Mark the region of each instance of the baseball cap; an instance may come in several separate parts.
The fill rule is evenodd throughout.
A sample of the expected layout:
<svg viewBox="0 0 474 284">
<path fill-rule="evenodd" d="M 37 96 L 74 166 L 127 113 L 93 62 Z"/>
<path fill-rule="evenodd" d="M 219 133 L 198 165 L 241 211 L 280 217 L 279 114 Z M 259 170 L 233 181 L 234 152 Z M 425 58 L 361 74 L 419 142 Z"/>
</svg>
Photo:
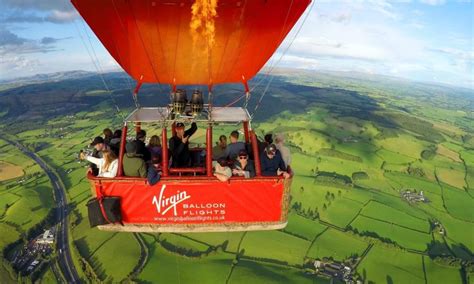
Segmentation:
<svg viewBox="0 0 474 284">
<path fill-rule="evenodd" d="M 246 150 L 243 149 L 239 151 L 238 156 L 248 156 L 248 154 Z"/>
<path fill-rule="evenodd" d="M 174 127 L 179 128 L 184 128 L 184 123 L 180 122 L 176 123 L 176 126 Z"/>
<path fill-rule="evenodd" d="M 102 137 L 98 136 L 97 137 L 96 136 L 90 145 L 93 146 L 98 145 L 96 144 L 104 143 L 104 139 Z"/>
<path fill-rule="evenodd" d="M 276 153 L 276 146 L 273 144 L 269 144 L 266 148 L 265 150 L 267 153 L 274 154 Z"/>
</svg>

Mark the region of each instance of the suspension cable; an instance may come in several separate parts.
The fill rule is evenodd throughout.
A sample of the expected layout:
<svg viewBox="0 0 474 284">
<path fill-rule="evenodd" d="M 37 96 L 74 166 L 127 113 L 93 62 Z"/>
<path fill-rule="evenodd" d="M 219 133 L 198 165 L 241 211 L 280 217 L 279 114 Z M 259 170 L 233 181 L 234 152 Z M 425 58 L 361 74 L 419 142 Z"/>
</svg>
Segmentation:
<svg viewBox="0 0 474 284">
<path fill-rule="evenodd" d="M 278 60 L 274 61 L 274 63 L 270 65 L 267 72 L 251 89 L 251 91 L 255 90 L 259 85 L 271 75 L 275 68 L 286 54 L 289 49 L 300 32 L 313 8 L 316 1 L 312 0 L 312 2 L 308 11 L 303 19 L 300 26 L 298 28 L 293 38 L 284 50 Z"/>
<path fill-rule="evenodd" d="M 276 67 L 287 52 L 292 45 L 299 34 L 314 6 L 315 1 L 313 0 L 307 14 L 305 16 L 301 24 L 296 32 L 294 37 L 293 37 L 288 45 L 280 57 L 267 73 L 265 77 L 260 80 L 260 82 L 256 83 L 258 84 L 251 89 L 254 90 L 264 79 L 268 78 L 273 71 L 275 67 Z M 256 105 L 254 110 L 251 116 L 251 118 L 253 118 L 262 101 L 268 90 L 273 80 L 274 76 L 272 76 L 268 82 L 257 104 Z"/>
<path fill-rule="evenodd" d="M 121 112 L 120 108 L 112 94 L 112 92 L 109 87 L 103 75 L 103 70 L 101 66 L 97 56 L 93 47 L 89 37 L 89 42 L 91 46 L 92 51 L 90 50 L 89 49 L 82 35 L 76 22 L 76 20 L 73 21 L 73 22 L 77 32 L 80 38 L 82 43 L 86 49 L 87 52 L 91 61 L 95 68 L 109 96 L 112 101 L 113 105 L 114 104 L 117 115 L 121 117 L 123 122 L 125 118 Z M 95 57 L 95 59 L 94 60 L 93 53 Z"/>
</svg>

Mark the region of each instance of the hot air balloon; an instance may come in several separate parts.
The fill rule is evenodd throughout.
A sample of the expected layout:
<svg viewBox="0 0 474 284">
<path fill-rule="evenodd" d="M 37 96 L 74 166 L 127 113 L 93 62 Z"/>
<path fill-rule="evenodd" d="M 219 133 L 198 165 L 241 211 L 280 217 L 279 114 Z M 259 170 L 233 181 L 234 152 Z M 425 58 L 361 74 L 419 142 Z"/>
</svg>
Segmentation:
<svg viewBox="0 0 474 284">
<path fill-rule="evenodd" d="M 153 108 L 142 108 L 136 102 L 136 109 L 125 119 L 123 133 L 127 133 L 127 126 L 134 123 L 139 130 L 141 124 L 160 121 L 163 125 L 162 136 L 163 155 L 162 164 L 163 174 L 159 183 L 150 187 L 144 178 L 124 177 L 120 166 L 118 177 L 111 179 L 88 176 L 98 200 L 109 196 L 120 197 L 122 224 L 112 224 L 100 225 L 98 229 L 120 231 L 179 232 L 260 230 L 280 229 L 286 226 L 291 180 L 276 176 L 261 176 L 257 138 L 250 125 L 251 117 L 245 107 L 221 107 L 212 105 L 212 87 L 218 84 L 243 83 L 247 100 L 249 93 L 248 81 L 254 77 L 271 57 L 309 5 L 311 0 L 106 0 L 71 0 L 74 6 L 108 51 L 125 71 L 138 82 L 133 95 L 137 99 L 141 83 L 170 84 L 172 91 L 170 105 Z M 243 123 L 245 141 L 255 156 L 256 178 L 233 177 L 226 182 L 217 181 L 212 172 L 212 126 L 217 123 Z M 167 144 L 167 129 L 177 122 L 189 120 L 190 116 L 194 121 L 208 124 L 205 149 L 206 157 L 203 167 L 170 168 Z M 194 94 L 190 102 L 183 100 L 179 90 L 187 85 L 206 85 L 208 90 L 208 103 L 204 103 L 202 94 Z M 120 165 L 124 154 L 125 136 L 123 134 L 119 158 Z"/>
</svg>

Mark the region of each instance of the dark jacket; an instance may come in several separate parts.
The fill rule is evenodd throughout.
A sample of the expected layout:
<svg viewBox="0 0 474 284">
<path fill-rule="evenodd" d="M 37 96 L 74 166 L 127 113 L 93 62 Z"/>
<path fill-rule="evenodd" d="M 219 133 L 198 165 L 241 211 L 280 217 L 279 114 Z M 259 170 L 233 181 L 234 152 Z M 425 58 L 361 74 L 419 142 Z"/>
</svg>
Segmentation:
<svg viewBox="0 0 474 284">
<path fill-rule="evenodd" d="M 146 165 L 142 158 L 133 154 L 125 154 L 123 158 L 123 171 L 125 176 L 140 177 L 146 177 L 147 175 Z"/>
<path fill-rule="evenodd" d="M 234 160 L 238 155 L 241 150 L 246 150 L 246 148 L 245 143 L 239 141 L 237 142 L 228 144 L 225 150 L 223 157 L 230 160 Z"/>
<path fill-rule="evenodd" d="M 141 155 L 142 159 L 145 161 L 150 161 L 151 159 L 151 155 L 149 150 L 146 146 L 144 142 L 138 139 L 134 141 L 136 142 L 137 149 L 136 151 L 137 155 Z"/>
<path fill-rule="evenodd" d="M 249 159 L 245 168 L 242 168 L 239 160 L 236 160 L 234 163 L 234 167 L 238 169 L 242 169 L 244 171 L 248 172 L 248 176 L 246 175 L 245 174 L 245 178 L 251 178 L 255 177 L 256 173 L 255 170 L 254 161 Z"/>
<path fill-rule="evenodd" d="M 279 169 L 283 171 L 286 171 L 286 167 L 280 153 L 277 151 L 275 156 L 270 160 L 265 152 L 261 153 L 260 157 L 261 165 L 262 176 L 276 176 L 277 174 L 277 170 Z"/>
<path fill-rule="evenodd" d="M 90 162 L 89 167 L 91 169 L 92 173 L 94 176 L 98 176 L 99 172 L 99 170 L 96 164 Z M 102 153 L 94 148 L 92 153 L 91 156 L 95 158 L 102 158 Z"/>
<path fill-rule="evenodd" d="M 150 185 L 154 185 L 158 183 L 160 181 L 161 175 L 161 171 L 157 171 L 151 164 L 148 169 L 147 178 L 148 182 Z"/>
<path fill-rule="evenodd" d="M 119 138 L 112 138 L 110 141 L 109 146 L 111 150 L 115 153 L 117 157 L 119 156 L 119 152 L 120 148 L 121 138 L 117 137 Z"/>
<path fill-rule="evenodd" d="M 186 167 L 190 166 L 191 158 L 189 147 L 189 139 L 187 143 L 182 143 L 182 140 L 176 136 L 174 136 L 169 139 L 169 150 L 171 154 L 172 160 L 172 167 Z M 197 125 L 193 122 L 190 128 L 184 132 L 184 137 L 190 137 L 195 133 L 197 129 Z"/>
</svg>

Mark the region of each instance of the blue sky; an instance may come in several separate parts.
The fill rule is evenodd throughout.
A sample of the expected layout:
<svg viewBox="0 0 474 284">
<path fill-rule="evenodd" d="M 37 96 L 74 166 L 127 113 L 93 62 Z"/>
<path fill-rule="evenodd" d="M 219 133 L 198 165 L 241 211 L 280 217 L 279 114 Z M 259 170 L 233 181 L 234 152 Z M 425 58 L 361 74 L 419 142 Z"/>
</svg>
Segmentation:
<svg viewBox="0 0 474 284">
<path fill-rule="evenodd" d="M 413 80 L 440 83 L 473 88 L 474 76 L 474 53 L 473 42 L 474 10 L 472 1 L 425 0 L 411 1 L 362 0 L 342 1 L 316 0 L 291 33 L 263 70 L 267 71 L 274 67 L 293 67 L 325 71 L 342 71 L 389 75 Z M 87 51 L 97 56 L 100 68 L 107 71 L 120 68 L 107 52 L 72 7 L 67 0 L 0 0 L 0 79 L 9 79 L 43 73 L 72 70 L 82 70 L 97 71 Z M 306 19 L 300 31 L 295 33 L 305 17 Z"/>
</svg>

